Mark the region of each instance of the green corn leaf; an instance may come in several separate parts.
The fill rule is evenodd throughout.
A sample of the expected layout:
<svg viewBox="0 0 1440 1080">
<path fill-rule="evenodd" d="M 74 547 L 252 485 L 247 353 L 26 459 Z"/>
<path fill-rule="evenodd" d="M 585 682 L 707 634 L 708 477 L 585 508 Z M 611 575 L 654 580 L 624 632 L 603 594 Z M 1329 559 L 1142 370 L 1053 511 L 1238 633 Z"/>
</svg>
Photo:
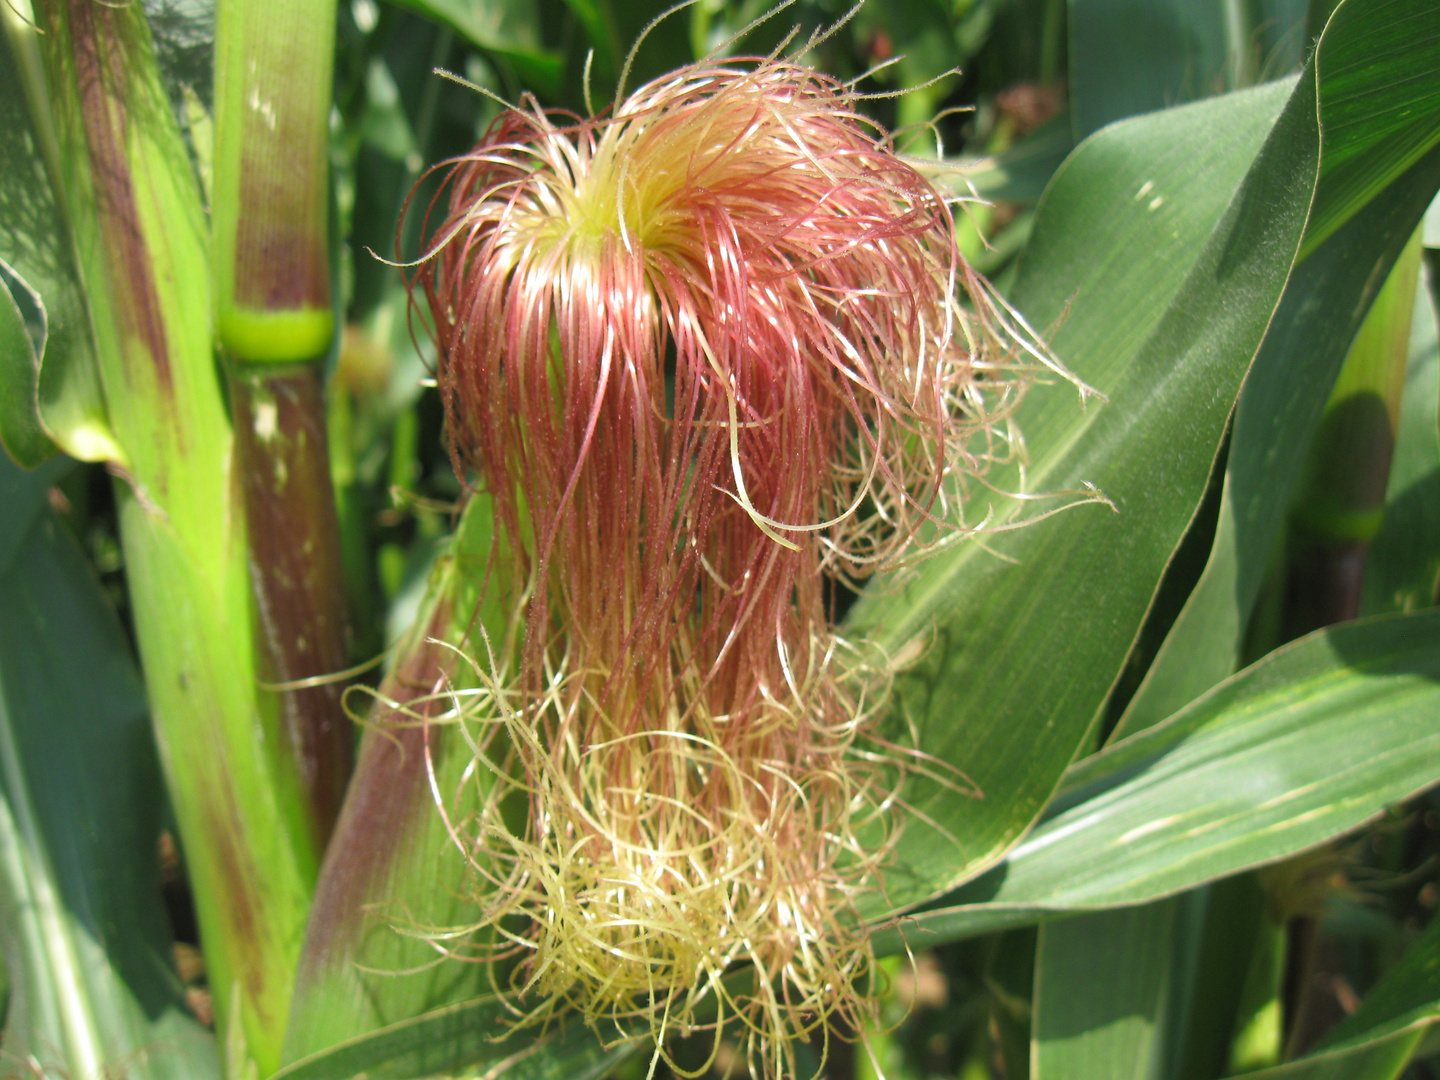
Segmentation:
<svg viewBox="0 0 1440 1080">
<path fill-rule="evenodd" d="M 1178 904 L 1172 899 L 1155 903 L 1057 921 L 1041 926 L 1036 965 L 1035 1010 L 1031 1080 L 1143 1080 L 1162 1077 L 1164 1042 L 1161 1034 L 1174 975 L 1172 945 Z"/>
<path fill-rule="evenodd" d="M 0 408 L 0 443 L 14 461 L 27 467 L 35 467 L 54 455 L 57 448 L 41 425 L 38 403 L 40 360 L 44 347 L 44 309 L 37 294 L 4 263 L 0 262 L 0 330 Z"/>
<path fill-rule="evenodd" d="M 1397 1080 L 1405 1069 L 1424 1034 L 1424 1030 L 1406 1030 L 1342 1049 L 1316 1053 L 1286 1064 L 1245 1073 L 1246 1080 Z"/>
<path fill-rule="evenodd" d="M 1366 996 L 1359 1009 L 1339 1023 L 1325 1038 L 1318 1050 L 1333 1050 L 1349 1048 L 1440 1021 L 1440 921 L 1432 920 L 1426 930 L 1409 948 L 1401 961 L 1392 968 Z"/>
<path fill-rule="evenodd" d="M 22 465 L 33 466 L 60 449 L 83 461 L 124 460 L 109 424 L 97 370 L 83 294 L 66 241 L 67 225 L 50 187 L 60 168 L 54 127 L 44 123 L 47 104 L 36 31 L 15 4 L 0 5 L 0 22 L 5 32 L 5 62 L 0 62 L 0 261 L 5 268 L 0 272 L 10 304 L 0 297 L 0 306 L 15 306 L 29 331 L 28 347 L 19 337 L 0 351 L 0 442 Z"/>
<path fill-rule="evenodd" d="M 1409 345 L 1422 251 L 1418 229 L 1395 263 L 1359 329 L 1342 366 L 1316 431 L 1291 517 L 1295 542 L 1318 544 L 1372 541 L 1383 519 L 1387 484 L 1408 365 Z"/>
<path fill-rule="evenodd" d="M 62 462 L 25 476 L 0 457 L 0 591 L 6 598 L 0 609 L 0 934 L 11 987 L 4 1039 L 6 1062 L 26 1062 L 35 1075 L 100 1080 L 122 1075 L 140 1080 L 204 1080 L 221 1075 L 213 1038 L 186 1010 L 170 952 L 170 936 L 161 904 L 158 853 L 162 809 L 158 764 L 149 731 L 142 687 L 122 631 L 77 543 L 47 506 L 46 492 Z"/>
<path fill-rule="evenodd" d="M 845 630 L 914 665 L 896 680 L 896 710 L 917 730 L 920 747 L 962 772 L 984 797 L 959 800 L 950 786 L 917 780 L 906 795 L 918 818 L 902 836 L 897 864 L 886 870 L 886 895 L 897 905 L 925 900 L 994 863 L 1038 815 L 1088 731 L 1128 651 L 1168 559 L 1201 498 L 1233 399 L 1282 289 L 1300 234 L 1309 195 L 1293 178 L 1315 174 L 1314 84 L 1308 77 L 1119 124 L 1085 142 L 1061 169 L 1044 198 L 1012 299 L 1035 326 L 1056 324 L 1053 351 L 1080 377 L 1107 397 L 1082 404 L 1063 382 L 1032 389 L 1016 419 L 1028 446 L 1028 467 L 999 470 L 988 479 L 995 491 L 1079 492 L 1092 483 L 1114 505 L 1080 505 L 1016 531 L 998 531 L 931 557 L 900 582 L 879 581 L 852 611 Z M 967 517 L 1000 528 L 1075 499 L 1031 502 L 986 493 L 967 506 Z M 941 852 L 927 819 L 944 830 Z"/>
<path fill-rule="evenodd" d="M 1273 955 L 1278 930 L 1264 890 L 1256 874 L 1241 874 L 1160 902 L 1177 904 L 1176 935 L 1168 946 L 1172 957 L 1167 961 L 1175 970 L 1165 1016 L 1166 1065 L 1163 1074 L 1177 1080 L 1212 1080 L 1226 1071 L 1237 1026 L 1255 1023 L 1258 1001 L 1246 993 L 1258 980 L 1251 977 L 1262 951 Z"/>
<path fill-rule="evenodd" d="M 1347 139 L 1355 138 L 1356 110 L 1365 107 L 1386 118 L 1402 107 L 1429 123 L 1440 119 L 1440 98 L 1411 103 L 1415 83 L 1430 84 L 1438 72 L 1433 34 L 1440 33 L 1440 9 L 1424 0 L 1408 0 L 1402 9 L 1382 0 L 1350 1 L 1338 7 L 1316 52 L 1323 173 L 1307 225 L 1307 255 L 1296 268 L 1247 383 L 1236 412 L 1220 521 L 1207 567 L 1115 733 L 1118 738 L 1162 720 L 1239 668 L 1243 638 L 1311 439 L 1343 359 L 1375 295 L 1440 184 L 1440 153 L 1433 147 L 1387 187 L 1378 184 L 1394 155 L 1382 144 L 1371 157 L 1350 158 Z M 1309 240 L 1323 223 L 1337 220 L 1332 205 L 1354 187 L 1385 196 L 1349 207 L 1348 216 L 1318 247 Z M 1372 27 L 1381 19 L 1399 18 L 1414 31 L 1406 36 L 1383 36 L 1384 51 L 1377 53 Z M 1345 184 L 1326 179 L 1345 162 Z M 1393 136 L 1406 147 L 1411 128 L 1403 127 Z M 1365 161 L 1374 166 L 1373 176 L 1356 172 Z"/>
<path fill-rule="evenodd" d="M 1325 85 L 1321 116 L 1326 135 L 1326 162 L 1316 194 L 1316 206 L 1306 232 L 1302 258 L 1314 251 L 1371 200 L 1424 159 L 1440 141 L 1440 103 L 1435 102 L 1433 72 L 1415 59 L 1440 55 L 1440 17 L 1433 5 L 1417 4 L 1410 0 L 1391 0 L 1369 4 L 1363 12 L 1352 3 L 1338 6 L 1324 34 L 1340 36 L 1346 43 L 1343 53 L 1325 57 Z M 1387 89 L 1383 101 L 1376 102 L 1371 95 L 1377 85 Z"/>
<path fill-rule="evenodd" d="M 936 943 L 1068 912 L 1149 902 L 1251 867 L 1273 862 L 1340 835 L 1440 779 L 1440 730 L 1433 720 L 1440 705 L 1440 611 L 1369 619 L 1322 631 L 1278 650 L 1163 724 L 1149 729 L 1074 767 L 1048 816 L 997 868 L 949 898 L 945 907 L 907 919 L 882 933 L 885 948 L 897 947 L 901 932 L 912 945 Z"/>
<path fill-rule="evenodd" d="M 932 830 L 916 823 L 902 839 L 899 864 L 887 872 L 887 894 L 897 905 L 939 892 L 991 864 L 1033 821 L 1083 738 L 1121 666 L 1164 568 L 1197 505 L 1239 382 L 1264 336 L 1268 340 L 1251 377 L 1270 380 L 1266 402 L 1293 402 L 1297 382 L 1317 386 L 1315 410 L 1322 406 L 1334 374 L 1281 366 L 1270 319 L 1296 249 L 1283 250 L 1311 207 L 1295 182 L 1323 151 L 1317 115 L 1329 65 L 1346 65 L 1354 51 L 1346 35 L 1370 0 L 1352 1 L 1298 84 L 1265 87 L 1115 125 L 1084 143 L 1051 182 L 1012 298 L 1035 326 L 1060 322 L 1052 345 L 1063 362 L 1108 398 L 1078 409 L 1062 385 L 1034 389 L 1016 418 L 1029 448 L 1028 468 L 989 477 L 995 490 L 1075 491 L 1092 482 L 1116 507 L 1080 506 L 1014 533 L 999 533 L 932 558 L 901 584 L 880 583 L 853 611 L 847 628 L 913 665 L 897 682 L 898 710 L 918 729 L 921 747 L 962 772 L 984 797 L 966 802 L 941 785 L 915 784 L 910 800 L 921 820 L 933 821 L 956 842 L 952 859 L 935 858 Z M 1353 309 L 1310 302 L 1331 287 L 1364 291 L 1365 281 L 1392 260 L 1434 188 L 1427 158 L 1392 197 L 1377 201 L 1330 241 L 1336 255 L 1302 263 L 1275 318 L 1291 341 L 1317 331 L 1311 311 L 1344 321 Z M 1255 515 L 1267 513 L 1263 465 L 1278 452 L 1301 456 L 1282 436 L 1287 407 L 1276 406 L 1276 417 L 1260 412 L 1253 460 Z M 1036 506 L 985 494 L 966 516 L 1000 526 L 1036 513 Z M 1171 712 L 1208 686 L 1202 663 L 1176 647 L 1173 664 L 1183 679 L 1202 671 L 1201 684 L 1178 695 Z M 1435 59 L 1419 49 L 1400 59 L 1427 71 Z M 1232 603 L 1231 594 L 1214 585 L 1204 595 Z M 1386 108 L 1385 83 L 1376 82 L 1375 107 Z M 1393 65 L 1375 68 L 1377 81 L 1393 73 Z M 1228 650 L 1218 678 L 1235 667 Z"/>
<path fill-rule="evenodd" d="M 1248 5 L 1163 0 L 1139 5 L 1111 0 L 1071 0 L 1069 55 L 1073 122 L 1080 137 L 1119 119 L 1255 84 L 1261 69 L 1251 26 L 1239 25 L 1234 13 L 1248 9 Z M 1303 24 L 1304 8 L 1287 12 L 1291 25 L 1273 27 L 1279 35 L 1296 32 L 1295 20 Z"/>
</svg>

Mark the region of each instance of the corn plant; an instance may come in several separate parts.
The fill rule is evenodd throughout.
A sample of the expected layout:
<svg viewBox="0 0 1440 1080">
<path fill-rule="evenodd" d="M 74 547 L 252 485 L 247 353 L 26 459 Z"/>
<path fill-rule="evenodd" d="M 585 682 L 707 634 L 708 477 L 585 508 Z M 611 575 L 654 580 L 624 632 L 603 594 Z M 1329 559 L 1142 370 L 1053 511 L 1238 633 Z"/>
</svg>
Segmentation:
<svg viewBox="0 0 1440 1080">
<path fill-rule="evenodd" d="M 0 93 L 0 946 L 7 978 L 0 1076 L 222 1078 L 693 1076 L 1216 1080 L 1435 1076 L 1440 838 L 1440 366 L 1432 292 L 1440 167 L 1440 12 L 1430 0 L 1015 0 L 765 5 L 432 0 L 186 3 L 8 0 Z"/>
</svg>

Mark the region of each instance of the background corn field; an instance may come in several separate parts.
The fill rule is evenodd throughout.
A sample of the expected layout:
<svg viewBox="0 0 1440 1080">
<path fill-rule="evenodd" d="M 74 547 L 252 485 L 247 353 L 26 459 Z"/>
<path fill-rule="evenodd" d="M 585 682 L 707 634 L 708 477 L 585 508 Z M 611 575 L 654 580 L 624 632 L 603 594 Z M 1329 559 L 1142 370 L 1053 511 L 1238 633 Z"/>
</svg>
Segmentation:
<svg viewBox="0 0 1440 1080">
<path fill-rule="evenodd" d="M 1000 527 L 1038 514 L 1010 492 L 1094 492 L 1106 498 L 956 547 L 866 588 L 842 628 L 905 660 L 891 709 L 982 797 L 916 777 L 905 796 L 934 828 L 907 829 L 891 867 L 872 936 L 888 977 L 884 1028 L 831 1051 L 827 1076 L 921 1078 L 1374 1080 L 1440 1076 L 1440 566 L 1440 369 L 1434 304 L 1440 173 L 1440 7 L 1411 0 L 869 0 L 806 60 L 856 85 L 904 151 L 949 162 L 937 181 L 975 198 L 957 218 L 962 249 L 1097 396 L 1082 406 L 1063 382 L 1032 388 L 1016 418 L 1027 452 L 993 473 L 968 510 Z M 434 805 L 426 763 L 443 789 L 471 763 L 455 731 L 361 729 L 373 685 L 425 674 L 427 637 L 460 642 L 475 615 L 490 529 L 481 500 L 459 509 L 426 333 L 411 321 L 400 261 L 416 255 L 426 167 L 473 146 L 500 106 L 437 67 L 513 102 L 525 95 L 583 115 L 608 103 L 635 39 L 662 8 L 649 0 L 219 0 L 6 0 L 0 79 L 0 530 L 0 941 L 7 980 L 0 1076 L 156 1080 L 645 1076 L 644 1041 L 607 1045 L 577 1022 L 511 1033 L 485 966 L 442 958 L 420 931 L 465 925 L 474 887 Z M 845 19 L 843 5 L 799 0 L 735 41 L 767 4 L 701 0 L 661 21 L 635 52 L 630 87 L 713 50 L 760 54 Z M 710 1050 L 700 1035 L 674 1053 L 701 1066 Z"/>
</svg>

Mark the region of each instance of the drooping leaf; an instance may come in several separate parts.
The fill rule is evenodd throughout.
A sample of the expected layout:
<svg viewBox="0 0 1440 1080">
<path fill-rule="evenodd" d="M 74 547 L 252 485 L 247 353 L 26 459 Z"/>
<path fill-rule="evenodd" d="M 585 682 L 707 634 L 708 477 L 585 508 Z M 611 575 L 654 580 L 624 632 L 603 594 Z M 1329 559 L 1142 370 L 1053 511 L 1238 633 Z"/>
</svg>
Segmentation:
<svg viewBox="0 0 1440 1080">
<path fill-rule="evenodd" d="M 1440 141 L 1440 106 L 1434 95 L 1434 57 L 1440 54 L 1440 15 L 1433 6 L 1408 0 L 1378 0 L 1362 7 L 1347 2 L 1336 9 L 1323 37 L 1321 117 L 1326 143 L 1324 164 L 1301 256 L 1308 256 L 1371 200 L 1422 161 Z M 1326 39 L 1344 42 L 1343 49 L 1328 53 Z M 1383 99 L 1375 100 L 1374 88 L 1385 87 Z M 1422 214 L 1434 192 L 1421 205 Z"/>
<path fill-rule="evenodd" d="M 1308 200 L 1294 178 L 1315 173 L 1313 82 L 1306 78 L 1119 124 L 1085 143 L 1058 173 L 1044 199 L 1012 299 L 1034 326 L 1058 325 L 1052 344 L 1062 362 L 1107 397 L 1081 404 L 1062 382 L 1033 389 L 1016 418 L 1028 446 L 1028 464 L 998 470 L 988 479 L 995 491 L 1078 492 L 1093 484 L 1114 506 L 1082 505 L 1016 531 L 998 531 L 931 557 L 905 579 L 878 582 L 851 613 L 846 633 L 871 639 L 890 656 L 921 656 L 897 681 L 896 708 L 918 731 L 921 748 L 963 772 L 984 796 L 960 800 L 944 784 L 916 782 L 907 795 L 919 818 L 902 837 L 898 863 L 886 870 L 887 896 L 898 905 L 931 897 L 994 862 L 1034 821 L 1082 741 L 1124 659 L 1168 559 L 1200 500 L 1233 398 L 1286 279 Z M 967 506 L 967 517 L 999 528 L 1037 514 L 1037 503 L 985 492 Z M 940 859 L 928 818 L 954 840 Z"/>
<path fill-rule="evenodd" d="M 1208 566 L 1116 730 L 1118 738 L 1160 721 L 1239 668 L 1245 633 L 1314 430 L 1345 354 L 1388 271 L 1440 184 L 1440 152 L 1432 148 L 1384 190 L 1384 196 L 1347 208 L 1349 216 L 1297 265 L 1237 406 L 1220 519 Z M 1347 162 L 1345 183 L 1327 182 L 1317 190 L 1305 241 L 1325 222 L 1337 222 L 1330 205 L 1354 189 L 1374 193 L 1392 155 L 1382 146 L 1360 159 L 1345 156 L 1358 110 L 1366 106 L 1387 117 L 1398 108 L 1440 119 L 1440 100 L 1408 105 L 1415 81 L 1433 80 L 1439 67 L 1431 35 L 1440 32 L 1440 9 L 1422 0 L 1410 0 L 1403 19 L 1414 33 L 1384 38 L 1385 54 L 1366 52 L 1377 43 L 1370 28 L 1376 19 L 1402 16 L 1387 0 L 1348 1 L 1337 10 L 1316 52 L 1322 149 L 1321 176 Z M 1412 128 L 1402 125 L 1394 136 L 1406 146 Z M 1373 175 L 1356 171 L 1367 161 L 1375 168 Z M 1363 85 L 1357 81 L 1367 71 L 1376 81 Z"/>
<path fill-rule="evenodd" d="M 902 931 L 912 945 L 934 943 L 1069 912 L 1149 902 L 1218 878 L 1280 859 L 1335 837 L 1440 779 L 1440 611 L 1353 622 L 1314 634 L 1277 651 L 1167 721 L 1074 766 L 1047 817 L 998 867 L 950 897 L 945 907 L 913 917 L 882 933 L 888 948 Z"/>
</svg>

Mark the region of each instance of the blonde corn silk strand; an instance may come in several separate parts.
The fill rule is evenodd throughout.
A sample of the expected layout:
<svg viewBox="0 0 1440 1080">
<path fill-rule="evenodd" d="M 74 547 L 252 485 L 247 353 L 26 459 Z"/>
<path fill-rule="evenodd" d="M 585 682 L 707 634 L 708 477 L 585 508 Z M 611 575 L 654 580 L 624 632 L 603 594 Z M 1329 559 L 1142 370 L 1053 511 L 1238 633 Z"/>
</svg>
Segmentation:
<svg viewBox="0 0 1440 1080">
<path fill-rule="evenodd" d="M 912 753 L 874 737 L 885 673 L 836 636 L 826 604 L 831 581 L 854 581 L 900 560 L 925 535 L 957 531 L 959 478 L 980 473 L 1005 444 L 996 429 L 1022 390 L 1027 372 L 982 284 L 958 256 L 948 204 L 857 112 L 850 89 L 800 65 L 771 58 L 700 63 L 646 86 L 598 119 L 544 112 L 531 101 L 500 116 L 477 149 L 453 163 L 426 222 L 431 245 L 417 273 L 438 345 L 439 375 L 456 469 L 492 498 L 505 567 L 489 587 L 510 590 L 516 646 L 473 660 L 480 687 L 463 708 L 484 791 L 480 813 L 455 827 L 474 868 L 489 958 L 516 957 L 503 988 L 520 1021 L 542 1020 L 571 1005 L 611 1038 L 669 1034 L 703 1028 L 737 1031 L 757 1074 L 794 1073 L 794 1043 L 838 1019 L 859 1031 L 872 1012 L 871 963 L 855 904 L 874 889 L 898 831 L 899 792 Z"/>
</svg>

